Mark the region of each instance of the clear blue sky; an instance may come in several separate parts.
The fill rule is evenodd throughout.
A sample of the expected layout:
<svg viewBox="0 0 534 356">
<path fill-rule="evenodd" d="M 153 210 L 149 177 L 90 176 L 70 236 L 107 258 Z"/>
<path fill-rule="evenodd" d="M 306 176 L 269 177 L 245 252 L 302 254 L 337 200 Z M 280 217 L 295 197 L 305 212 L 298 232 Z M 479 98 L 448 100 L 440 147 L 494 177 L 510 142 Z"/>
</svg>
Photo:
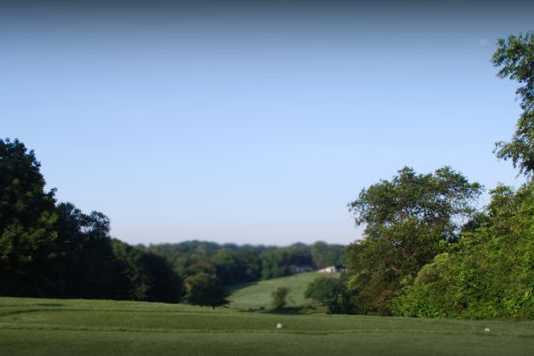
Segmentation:
<svg viewBox="0 0 534 356">
<path fill-rule="evenodd" d="M 320 240 L 348 243 L 360 236 L 345 206 L 363 188 L 407 165 L 425 173 L 447 164 L 490 188 L 501 182 L 517 186 L 520 182 L 510 164 L 498 161 L 492 153 L 494 142 L 510 138 L 519 112 L 514 83 L 496 78 L 490 59 L 497 37 L 533 29 L 532 7 L 416 8 L 397 9 L 333 4 L 329 6 L 286 6 L 279 1 L 276 6 L 229 6 L 223 9 L 208 3 L 198 7 L 104 8 L 85 9 L 60 5 L 6 9 L 0 12 L 0 137 L 19 138 L 36 151 L 49 187 L 57 187 L 59 200 L 70 201 L 86 211 L 99 210 L 111 217 L 113 235 L 130 243 L 172 242 L 193 239 L 243 243 L 282 244 Z"/>
</svg>

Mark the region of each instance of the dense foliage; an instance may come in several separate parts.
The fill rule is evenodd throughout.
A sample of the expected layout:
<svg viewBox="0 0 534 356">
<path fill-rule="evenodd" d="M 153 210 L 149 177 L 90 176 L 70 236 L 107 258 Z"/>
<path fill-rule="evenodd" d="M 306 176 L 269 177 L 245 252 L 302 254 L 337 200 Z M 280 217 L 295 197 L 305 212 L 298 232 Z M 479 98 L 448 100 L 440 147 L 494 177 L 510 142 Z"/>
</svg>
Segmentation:
<svg viewBox="0 0 534 356">
<path fill-rule="evenodd" d="M 113 250 L 118 259 L 125 265 L 125 273 L 130 283 L 130 287 L 129 291 L 130 299 L 151 301 L 172 302 L 180 301 L 183 293 L 183 284 L 181 276 L 175 272 L 169 262 L 164 258 L 158 255 L 131 246 L 118 240 L 113 240 Z"/>
<path fill-rule="evenodd" d="M 150 245 L 146 247 L 141 246 L 145 251 L 149 251 L 165 257 L 173 266 L 178 273 L 186 278 L 199 273 L 206 273 L 214 275 L 223 285 L 228 286 L 290 275 L 297 272 L 308 270 L 313 270 L 327 266 L 343 264 L 345 246 L 319 242 L 309 245 L 298 243 L 286 247 L 225 244 L 218 244 L 213 242 L 197 241 L 187 241 L 183 243 Z"/>
<path fill-rule="evenodd" d="M 224 287 L 215 275 L 201 272 L 188 277 L 185 281 L 186 299 L 190 304 L 215 307 L 226 304 L 227 302 L 225 298 L 226 294 Z"/>
<path fill-rule="evenodd" d="M 500 68 L 498 75 L 503 78 L 509 78 L 515 80 L 519 83 L 519 87 L 516 92 L 520 100 L 522 112 L 517 124 L 516 130 L 511 141 L 507 143 L 501 142 L 497 144 L 497 156 L 506 160 L 510 159 L 513 162 L 514 166 L 519 168 L 521 173 L 530 176 L 534 173 L 534 33 L 529 33 L 516 36 L 514 35 L 510 36 L 506 39 L 499 40 L 497 49 L 493 56 L 493 63 Z"/>
<path fill-rule="evenodd" d="M 364 191 L 351 207 L 356 209 L 356 221 L 369 224 L 364 242 L 354 244 L 350 249 L 349 265 L 352 276 L 351 284 L 357 286 L 359 303 L 373 311 L 385 311 L 407 316 L 478 318 L 534 318 L 534 183 L 531 179 L 534 171 L 534 33 L 500 39 L 492 62 L 500 68 L 498 75 L 515 80 L 520 84 L 517 93 L 520 99 L 522 112 L 511 142 L 497 144 L 497 156 L 510 161 L 527 177 L 527 182 L 515 193 L 511 187 L 497 186 L 491 193 L 491 202 L 483 211 L 473 214 L 469 203 L 478 193 L 478 187 L 461 184 L 451 190 L 456 196 L 445 210 L 433 204 L 436 199 L 422 200 L 422 205 L 411 205 L 409 209 L 402 209 L 406 191 L 411 198 L 414 191 L 441 198 L 448 196 L 435 185 L 427 185 L 423 182 L 417 182 L 413 190 L 395 190 L 395 183 L 383 182 Z M 471 219 L 461 227 L 454 215 L 459 213 Z M 396 253 L 407 248 L 414 254 Z M 411 250 L 408 241 L 415 242 Z"/>
<path fill-rule="evenodd" d="M 473 203 L 480 193 L 481 187 L 476 183 L 471 183 L 461 174 L 445 166 L 431 174 L 417 174 L 412 168 L 404 168 L 390 181 L 382 181 L 362 191 L 357 199 L 350 204 L 350 208 L 354 215 L 357 224 L 365 224 L 365 238 L 351 245 L 348 250 L 348 271 L 350 288 L 357 291 L 358 307 L 362 312 L 376 312 L 389 315 L 392 300 L 400 291 L 404 280 L 414 277 L 423 265 L 431 261 L 443 248 L 444 244 L 457 240 L 461 221 L 474 213 Z"/>
<path fill-rule="evenodd" d="M 478 227 L 471 231 L 466 231 L 459 243 L 451 246 L 446 253 L 438 255 L 435 259 L 420 270 L 412 286 L 407 287 L 402 295 L 395 302 L 396 312 L 401 315 L 429 317 L 503 318 L 534 318 L 534 183 L 529 183 L 515 193 L 508 187 L 501 186 L 492 191 L 492 200 L 484 216 L 479 218 Z"/>
<path fill-rule="evenodd" d="M 28 151 L 24 144 L 18 141 L 0 140 L 0 279 L 0 295 L 22 296 L 125 299 L 178 302 L 182 293 L 181 281 L 168 262 L 158 256 L 110 239 L 110 220 L 100 212 L 85 214 L 70 203 L 56 203 L 54 190 L 45 191 L 45 181 L 40 171 L 40 165 L 32 151 Z"/>
<path fill-rule="evenodd" d="M 0 140 L 0 281 L 0 293 L 5 294 L 19 295 L 38 294 L 44 287 L 53 282 L 41 267 L 49 264 L 55 257 L 54 249 L 58 234 L 56 227 L 58 216 L 55 210 L 54 191 L 44 192 L 45 181 L 40 172 L 40 165 L 37 161 L 33 151 L 28 152 L 25 146 L 18 141 Z"/>
<path fill-rule="evenodd" d="M 459 243 L 448 247 L 444 253 L 439 255 L 419 271 L 414 281 L 406 286 L 402 294 L 394 303 L 395 312 L 400 315 L 434 317 L 489 318 L 534 318 L 534 183 L 531 179 L 534 171 L 534 33 L 500 39 L 492 62 L 500 68 L 498 75 L 515 80 L 520 84 L 516 92 L 520 99 L 522 112 L 517 124 L 517 129 L 510 143 L 497 143 L 497 156 L 504 159 L 510 159 L 520 172 L 527 176 L 527 182 L 515 193 L 511 187 L 499 186 L 492 191 L 491 201 L 487 208 L 476 216 L 465 226 Z"/>
<path fill-rule="evenodd" d="M 346 281 L 342 278 L 337 278 L 337 276 L 320 276 L 310 283 L 305 292 L 305 297 L 313 300 L 326 307 L 328 313 L 351 313 L 356 312 L 356 306 L 353 300 L 353 293 L 348 289 Z"/>
</svg>

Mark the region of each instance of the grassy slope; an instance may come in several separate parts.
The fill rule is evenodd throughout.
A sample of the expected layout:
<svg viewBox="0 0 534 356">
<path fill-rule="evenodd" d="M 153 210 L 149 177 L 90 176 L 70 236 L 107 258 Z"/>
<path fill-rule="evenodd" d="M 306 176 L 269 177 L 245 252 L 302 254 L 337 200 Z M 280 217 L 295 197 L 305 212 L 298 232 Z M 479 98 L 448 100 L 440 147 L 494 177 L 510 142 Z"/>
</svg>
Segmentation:
<svg viewBox="0 0 534 356">
<path fill-rule="evenodd" d="M 277 287 L 288 287 L 290 291 L 288 298 L 288 306 L 302 306 L 310 303 L 310 300 L 304 299 L 304 293 L 309 283 L 320 274 L 315 272 L 297 274 L 292 276 L 272 279 L 250 284 L 234 290 L 229 299 L 231 302 L 230 306 L 238 310 L 257 309 L 261 307 L 268 309 L 271 303 L 271 294 Z"/>
<path fill-rule="evenodd" d="M 180 305 L 102 301 L 34 299 L 0 298 L 0 355 L 116 355 L 290 355 L 389 355 L 534 355 L 534 322 L 473 321 L 435 320 L 350 316 L 304 315 L 279 315 L 239 312 L 229 309 L 216 310 Z M 285 326 L 280 330 L 275 328 L 279 321 Z M 483 332 L 487 326 L 492 332 Z"/>
</svg>

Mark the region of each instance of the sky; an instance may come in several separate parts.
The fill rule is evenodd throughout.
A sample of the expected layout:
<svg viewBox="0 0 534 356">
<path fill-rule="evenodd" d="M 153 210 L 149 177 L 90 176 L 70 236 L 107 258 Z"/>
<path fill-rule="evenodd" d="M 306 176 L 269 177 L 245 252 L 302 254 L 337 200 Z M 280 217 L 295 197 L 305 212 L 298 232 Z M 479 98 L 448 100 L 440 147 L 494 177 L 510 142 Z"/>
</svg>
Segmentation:
<svg viewBox="0 0 534 356">
<path fill-rule="evenodd" d="M 282 245 L 320 240 L 347 244 L 362 236 L 346 207 L 364 187 L 390 177 L 407 165 L 425 174 L 447 164 L 490 189 L 499 183 L 517 186 L 522 182 L 510 163 L 497 160 L 492 152 L 496 141 L 509 140 L 520 111 L 513 82 L 497 78 L 490 60 L 498 37 L 534 30 L 532 3 L 454 2 L 441 3 L 420 1 L 388 3 L 278 1 L 220 2 L 76 2 L 47 2 L 0 4 L 0 137 L 18 138 L 35 151 L 49 188 L 57 187 L 57 200 L 71 202 L 85 211 L 99 210 L 111 218 L 113 236 L 131 243 L 177 242 L 194 239 L 224 242 Z"/>
</svg>

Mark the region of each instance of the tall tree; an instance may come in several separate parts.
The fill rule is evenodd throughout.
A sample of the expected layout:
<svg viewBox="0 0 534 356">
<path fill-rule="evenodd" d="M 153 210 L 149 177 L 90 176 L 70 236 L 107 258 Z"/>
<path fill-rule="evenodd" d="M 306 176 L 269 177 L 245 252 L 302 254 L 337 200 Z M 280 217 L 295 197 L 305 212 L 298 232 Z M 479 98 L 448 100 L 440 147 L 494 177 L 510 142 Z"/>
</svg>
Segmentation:
<svg viewBox="0 0 534 356">
<path fill-rule="evenodd" d="M 129 292 L 128 299 L 167 302 L 176 303 L 180 301 L 182 294 L 182 281 L 179 275 L 173 269 L 170 263 L 163 257 L 150 252 L 146 252 L 139 248 L 131 246 L 118 240 L 113 240 L 113 250 L 119 261 L 124 265 L 129 284 Z"/>
<path fill-rule="evenodd" d="M 508 78 L 519 82 L 519 87 L 516 91 L 521 103 L 522 112 L 516 126 L 516 130 L 510 142 L 499 142 L 496 146 L 496 153 L 499 158 L 512 161 L 514 167 L 519 168 L 520 172 L 528 176 L 532 176 L 534 172 L 534 33 L 525 33 L 527 34 L 512 35 L 505 39 L 498 40 L 498 47 L 493 56 L 493 61 L 494 65 L 500 68 L 498 75 L 502 78 Z"/>
<path fill-rule="evenodd" d="M 389 313 L 391 300 L 400 290 L 402 281 L 413 277 L 423 265 L 429 262 L 441 249 L 442 244 L 457 240 L 462 222 L 470 217 L 475 210 L 472 204 L 481 193 L 481 186 L 477 183 L 471 183 L 461 174 L 447 167 L 436 170 L 433 174 L 418 174 L 412 169 L 406 167 L 399 171 L 398 175 L 389 181 L 384 180 L 361 191 L 358 198 L 348 205 L 354 216 L 356 223 L 365 225 L 364 239 L 351 245 L 348 250 L 347 261 L 349 270 L 351 289 L 357 290 L 359 295 L 360 310 L 385 313 Z"/>
<path fill-rule="evenodd" d="M 130 286 L 127 276 L 128 266 L 118 259 L 113 248 L 111 238 L 109 234 L 110 228 L 110 222 L 107 216 L 99 212 L 93 212 L 87 215 L 83 213 L 71 203 L 60 203 L 57 208 L 59 217 L 58 226 L 58 250 L 62 257 L 60 261 L 59 269 L 63 268 L 63 273 L 56 276 L 57 280 L 64 279 L 66 285 L 60 295 L 75 297 L 127 299 L 130 295 Z"/>
<path fill-rule="evenodd" d="M 16 140 L 12 141 L 0 139 L 0 281 L 0 294 L 7 295 L 31 295 L 38 296 L 45 293 L 44 289 L 48 282 L 43 267 L 54 257 L 54 247 L 57 236 L 55 229 L 57 218 L 55 207 L 54 190 L 45 191 L 45 181 L 40 171 L 40 164 L 36 159 L 33 151 L 28 151 L 24 144 Z"/>
</svg>

